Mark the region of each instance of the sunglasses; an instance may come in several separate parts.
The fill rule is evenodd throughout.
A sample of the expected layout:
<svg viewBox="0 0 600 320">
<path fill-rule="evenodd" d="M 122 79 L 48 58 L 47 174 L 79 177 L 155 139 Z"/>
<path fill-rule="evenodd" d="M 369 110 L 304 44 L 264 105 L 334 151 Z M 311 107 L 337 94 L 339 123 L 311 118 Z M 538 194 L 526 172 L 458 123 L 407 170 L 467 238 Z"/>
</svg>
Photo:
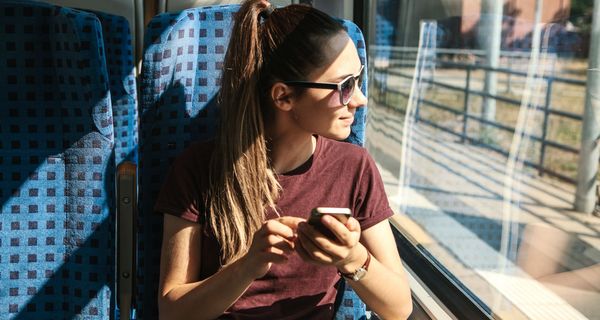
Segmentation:
<svg viewBox="0 0 600 320">
<path fill-rule="evenodd" d="M 361 65 L 360 71 L 357 76 L 352 75 L 348 76 L 338 83 L 322 82 L 294 81 L 286 81 L 282 83 L 291 86 L 307 88 L 313 88 L 328 89 L 337 90 L 339 94 L 340 100 L 341 105 L 347 105 L 350 101 L 353 95 L 356 85 L 360 89 L 362 85 L 364 74 L 364 65 Z"/>
</svg>

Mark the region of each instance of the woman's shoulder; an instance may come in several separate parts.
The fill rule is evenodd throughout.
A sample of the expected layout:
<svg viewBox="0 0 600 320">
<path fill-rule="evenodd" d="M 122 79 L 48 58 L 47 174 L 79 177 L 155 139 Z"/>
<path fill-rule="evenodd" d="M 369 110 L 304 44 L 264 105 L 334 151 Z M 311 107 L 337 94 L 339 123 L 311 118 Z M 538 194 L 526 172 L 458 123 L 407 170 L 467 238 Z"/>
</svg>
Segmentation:
<svg viewBox="0 0 600 320">
<path fill-rule="evenodd" d="M 196 141 L 192 143 L 187 147 L 176 157 L 175 161 L 175 165 L 186 167 L 189 166 L 198 167 L 198 165 L 207 164 L 210 160 L 210 158 L 213 153 L 215 143 L 214 139 L 209 139 L 211 140 Z"/>
<path fill-rule="evenodd" d="M 322 146 L 324 156 L 332 156 L 341 157 L 349 159 L 353 159 L 357 160 L 367 158 L 369 157 L 367 150 L 363 147 L 358 145 L 343 141 L 340 141 L 320 136 L 319 135 L 319 139 L 322 139 L 323 147 Z"/>
</svg>

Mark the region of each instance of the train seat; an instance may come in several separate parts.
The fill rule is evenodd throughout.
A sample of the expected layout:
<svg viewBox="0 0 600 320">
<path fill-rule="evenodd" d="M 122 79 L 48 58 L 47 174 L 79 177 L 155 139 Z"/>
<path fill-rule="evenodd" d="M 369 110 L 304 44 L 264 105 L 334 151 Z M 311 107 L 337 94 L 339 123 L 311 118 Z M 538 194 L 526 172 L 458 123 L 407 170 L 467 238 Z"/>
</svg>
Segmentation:
<svg viewBox="0 0 600 320">
<path fill-rule="evenodd" d="M 141 79 L 140 148 L 139 236 L 138 241 L 138 278 L 137 315 L 142 318 L 155 318 L 157 314 L 156 303 L 161 243 L 162 225 L 162 216 L 153 213 L 153 206 L 165 175 L 173 159 L 187 147 L 191 142 L 212 137 L 216 129 L 218 113 L 216 102 L 216 95 L 219 89 L 219 81 L 229 37 L 233 15 L 239 8 L 239 4 L 194 8 L 175 13 L 165 13 L 154 17 L 147 27 L 145 35 L 145 47 Z M 358 311 L 357 319 L 365 314 L 365 306 L 348 285 L 347 295 L 339 300 L 339 319 Z M 366 108 L 359 108 L 356 114 L 349 142 L 363 145 Z M 349 21 L 342 21 L 351 37 L 356 43 L 362 63 L 366 63 L 366 50 L 362 33 L 356 25 Z M 361 87 L 366 90 L 366 83 Z"/>
<path fill-rule="evenodd" d="M 0 83 L 0 210 L 0 319 L 110 319 L 114 275 L 113 213 L 114 181 L 114 139 L 111 98 L 100 23 L 94 15 L 80 11 L 36 2 L 7 0 L 0 2 L 0 74 L 3 79 Z"/>
</svg>

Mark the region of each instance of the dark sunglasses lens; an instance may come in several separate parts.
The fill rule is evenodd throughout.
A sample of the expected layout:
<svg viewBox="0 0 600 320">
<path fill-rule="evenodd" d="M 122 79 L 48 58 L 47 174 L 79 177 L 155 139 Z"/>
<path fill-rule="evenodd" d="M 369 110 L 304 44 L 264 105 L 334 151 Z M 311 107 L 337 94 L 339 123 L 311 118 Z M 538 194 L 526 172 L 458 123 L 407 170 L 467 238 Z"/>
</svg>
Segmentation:
<svg viewBox="0 0 600 320">
<path fill-rule="evenodd" d="M 350 77 L 345 81 L 341 84 L 341 89 L 342 101 L 344 105 L 348 104 L 352 96 L 354 89 L 355 85 L 355 81 L 354 77 Z"/>
</svg>

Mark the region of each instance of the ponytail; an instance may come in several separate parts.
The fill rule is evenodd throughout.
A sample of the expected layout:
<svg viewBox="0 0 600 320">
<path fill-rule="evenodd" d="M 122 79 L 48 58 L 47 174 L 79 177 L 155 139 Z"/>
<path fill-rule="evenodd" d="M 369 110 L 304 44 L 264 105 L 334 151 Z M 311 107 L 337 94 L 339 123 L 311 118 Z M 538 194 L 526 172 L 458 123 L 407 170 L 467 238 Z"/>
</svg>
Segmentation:
<svg viewBox="0 0 600 320">
<path fill-rule="evenodd" d="M 260 30 L 260 13 L 266 10 L 267 6 L 260 0 L 246 1 L 236 15 L 228 50 L 225 57 L 221 89 L 219 94 L 220 112 L 220 124 L 215 149 L 210 166 L 210 190 L 208 202 L 209 213 L 208 218 L 209 225 L 221 247 L 221 263 L 226 264 L 235 260 L 247 251 L 252 236 L 265 219 L 265 207 L 274 207 L 280 188 L 275 176 L 268 163 L 264 125 L 258 92 L 259 75 L 263 64 Z"/>
<path fill-rule="evenodd" d="M 220 93 L 218 99 L 220 106 L 220 124 L 210 165 L 209 179 L 210 187 L 206 200 L 208 226 L 221 246 L 221 264 L 227 264 L 236 260 L 246 252 L 251 242 L 251 238 L 265 220 L 265 209 L 271 208 L 276 211 L 275 204 L 281 188 L 267 156 L 267 146 L 264 121 L 269 120 L 272 113 L 272 107 L 267 94 L 275 81 L 304 79 L 311 71 L 324 65 L 331 60 L 331 52 L 324 52 L 324 41 L 344 30 L 341 24 L 324 13 L 305 5 L 292 5 L 275 10 L 264 0 L 246 0 L 236 14 L 225 59 Z"/>
</svg>

